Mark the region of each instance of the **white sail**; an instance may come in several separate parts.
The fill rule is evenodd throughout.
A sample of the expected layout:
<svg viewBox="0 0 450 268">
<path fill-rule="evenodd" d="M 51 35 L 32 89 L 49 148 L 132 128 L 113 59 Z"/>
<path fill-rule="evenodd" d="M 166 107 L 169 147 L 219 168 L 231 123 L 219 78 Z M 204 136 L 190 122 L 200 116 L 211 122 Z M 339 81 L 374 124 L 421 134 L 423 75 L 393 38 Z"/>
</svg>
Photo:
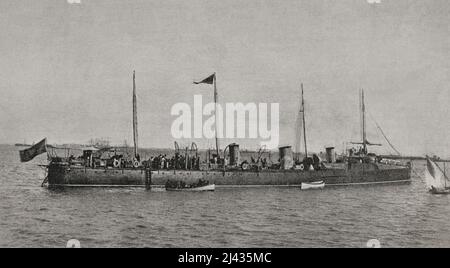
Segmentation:
<svg viewBox="0 0 450 268">
<path fill-rule="evenodd" d="M 431 190 L 432 186 L 435 187 L 435 180 L 428 170 L 428 169 L 429 168 L 425 169 L 424 173 L 424 177 L 427 190 Z"/>
<path fill-rule="evenodd" d="M 430 189 L 433 187 L 436 189 L 440 190 L 444 190 L 447 186 L 447 184 L 445 176 L 440 168 L 432 161 L 428 158 L 427 159 L 427 168 L 425 171 L 425 181 L 428 189 Z"/>
</svg>

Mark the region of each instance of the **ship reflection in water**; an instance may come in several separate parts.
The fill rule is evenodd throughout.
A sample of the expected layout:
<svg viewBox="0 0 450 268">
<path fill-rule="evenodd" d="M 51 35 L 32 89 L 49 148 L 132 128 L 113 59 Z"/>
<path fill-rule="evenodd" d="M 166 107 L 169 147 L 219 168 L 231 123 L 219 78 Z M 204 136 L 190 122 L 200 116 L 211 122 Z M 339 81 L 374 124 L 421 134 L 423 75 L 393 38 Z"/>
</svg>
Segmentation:
<svg viewBox="0 0 450 268">
<path fill-rule="evenodd" d="M 45 171 L 35 164 L 47 162 L 45 154 L 26 164 L 19 163 L 15 146 L 0 146 L 0 170 L 2 175 L 0 213 L 0 246 L 51 247 L 65 247 L 69 239 L 78 239 L 83 247 L 301 247 L 366 247 L 367 240 L 378 239 L 383 247 L 449 247 L 450 233 L 435 230 L 449 230 L 450 196 L 438 196 L 427 194 L 422 180 L 414 174 L 422 174 L 426 165 L 425 161 L 413 162 L 412 184 L 339 187 L 328 187 L 320 191 L 301 191 L 297 188 L 275 187 L 247 188 L 224 188 L 219 191 L 198 193 L 186 192 L 152 192 L 139 188 L 66 188 L 53 190 L 41 187 L 35 182 L 45 177 Z"/>
</svg>

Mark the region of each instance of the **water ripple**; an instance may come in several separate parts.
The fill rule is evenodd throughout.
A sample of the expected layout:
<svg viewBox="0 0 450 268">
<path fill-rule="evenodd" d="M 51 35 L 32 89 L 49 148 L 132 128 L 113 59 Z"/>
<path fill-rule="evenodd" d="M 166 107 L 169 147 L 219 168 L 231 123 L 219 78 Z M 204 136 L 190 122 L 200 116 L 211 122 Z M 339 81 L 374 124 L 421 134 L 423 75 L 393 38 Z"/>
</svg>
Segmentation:
<svg viewBox="0 0 450 268">
<path fill-rule="evenodd" d="M 378 239 L 384 247 L 450 247 L 450 224 L 448 218 L 450 214 L 450 196 L 434 196 L 426 193 L 421 178 L 414 178 L 413 184 L 397 186 L 333 187 L 320 191 L 302 192 L 295 188 L 219 188 L 215 193 L 200 193 L 148 192 L 143 189 L 110 189 L 106 188 L 92 189 L 66 189 L 52 190 L 39 187 L 44 175 L 43 170 L 34 163 L 19 164 L 15 147 L 3 146 L 0 151 L 0 169 L 2 176 L 0 187 L 0 228 L 0 247 L 64 247 L 68 239 L 79 239 L 83 246 L 96 247 L 324 247 L 364 247 L 368 239 Z M 424 163 L 415 163 L 414 167 L 420 175 Z"/>
</svg>

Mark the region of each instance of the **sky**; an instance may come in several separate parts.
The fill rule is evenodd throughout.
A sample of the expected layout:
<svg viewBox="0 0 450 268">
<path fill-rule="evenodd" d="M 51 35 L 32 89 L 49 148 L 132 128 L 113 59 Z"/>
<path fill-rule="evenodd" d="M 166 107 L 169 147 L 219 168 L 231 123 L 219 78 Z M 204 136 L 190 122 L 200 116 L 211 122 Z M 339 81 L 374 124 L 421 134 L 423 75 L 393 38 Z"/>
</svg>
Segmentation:
<svg viewBox="0 0 450 268">
<path fill-rule="evenodd" d="M 85 143 L 92 138 L 104 137 L 116 144 L 132 141 L 132 71 L 136 70 L 138 101 L 139 141 L 142 147 L 172 147 L 174 142 L 170 130 L 175 117 L 170 114 L 172 105 L 181 102 L 193 104 L 193 95 L 202 94 L 205 101 L 213 98 L 211 86 L 192 84 L 216 71 L 219 102 L 280 103 L 280 144 L 295 143 L 295 121 L 299 107 L 300 83 L 304 84 L 305 93 L 308 148 L 314 151 L 322 151 L 324 147 L 332 145 L 342 150 L 343 143 L 360 139 L 358 90 L 364 87 L 368 112 L 368 136 L 370 141 L 385 143 L 371 119 L 375 119 L 401 154 L 450 156 L 449 92 L 450 4 L 449 0 L 383 0 L 379 1 L 357 0 L 286 0 L 282 1 L 258 0 L 137 0 L 131 1 L 117 0 L 56 0 L 1 0 L 0 8 L 0 143 L 32 142 L 47 137 L 50 143 Z M 245 148 L 254 149 L 259 146 L 259 139 L 237 140 Z M 201 147 L 214 146 L 214 140 L 195 140 Z M 382 153 L 394 152 L 385 146 L 375 149 Z M 180 145 L 189 144 L 192 140 L 179 140 Z M 223 145 L 232 141 L 222 140 Z"/>
</svg>

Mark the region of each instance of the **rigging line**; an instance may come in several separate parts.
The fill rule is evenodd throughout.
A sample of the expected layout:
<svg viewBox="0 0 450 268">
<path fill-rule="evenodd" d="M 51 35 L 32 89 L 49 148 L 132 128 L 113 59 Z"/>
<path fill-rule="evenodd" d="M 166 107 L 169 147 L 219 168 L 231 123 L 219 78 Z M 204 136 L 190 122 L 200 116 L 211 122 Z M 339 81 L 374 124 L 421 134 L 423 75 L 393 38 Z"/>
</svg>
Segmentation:
<svg viewBox="0 0 450 268">
<path fill-rule="evenodd" d="M 380 131 L 383 136 L 393 150 L 400 156 L 401 154 L 393 145 L 387 137 L 384 132 L 380 126 L 374 118 L 370 112 L 369 113 L 369 114 L 372 120 L 373 120 L 377 127 Z"/>
<path fill-rule="evenodd" d="M 301 149 L 301 133 L 300 129 L 302 128 L 300 116 L 299 114 L 296 115 L 295 124 L 294 134 L 295 146 L 295 153 L 299 154 Z"/>
<path fill-rule="evenodd" d="M 295 146 L 294 150 L 297 155 L 296 157 L 300 158 L 299 155 L 300 155 L 301 145 L 301 135 L 302 137 L 301 131 L 302 127 L 301 118 L 301 113 L 302 113 L 304 109 L 302 106 L 302 104 L 300 100 L 298 107 L 299 107 L 298 111 L 295 116 L 294 136 L 294 140 Z"/>
<path fill-rule="evenodd" d="M 411 170 L 418 178 L 422 178 L 423 180 L 423 176 L 419 174 L 417 173 L 419 172 L 416 172 L 412 165 L 412 160 L 411 162 Z"/>
</svg>

